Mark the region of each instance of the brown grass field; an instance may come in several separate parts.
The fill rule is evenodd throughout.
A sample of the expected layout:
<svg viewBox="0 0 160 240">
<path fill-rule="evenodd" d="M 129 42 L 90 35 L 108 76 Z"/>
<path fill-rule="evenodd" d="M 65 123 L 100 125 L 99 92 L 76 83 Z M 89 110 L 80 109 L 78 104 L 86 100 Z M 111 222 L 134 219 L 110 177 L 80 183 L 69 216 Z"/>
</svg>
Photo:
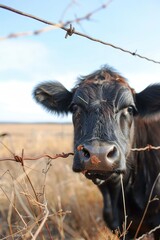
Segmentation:
<svg viewBox="0 0 160 240">
<path fill-rule="evenodd" d="M 23 160 L 24 166 L 21 163 L 5 159 L 14 159 L 14 155 L 22 157 L 22 149 L 24 149 L 24 158 L 35 157 L 46 154 L 54 156 L 55 154 L 72 152 L 73 132 L 72 124 L 0 124 L 0 134 L 5 133 L 9 135 L 0 138 L 0 206 L 0 239 L 48 239 L 56 240 L 63 239 L 71 239 L 80 240 L 84 239 L 91 240 L 100 240 L 119 239 L 109 231 L 104 224 L 102 217 L 102 197 L 99 191 L 95 185 L 81 174 L 72 173 L 72 155 L 67 158 L 59 158 L 52 160 L 46 157 L 31 161 Z"/>
</svg>

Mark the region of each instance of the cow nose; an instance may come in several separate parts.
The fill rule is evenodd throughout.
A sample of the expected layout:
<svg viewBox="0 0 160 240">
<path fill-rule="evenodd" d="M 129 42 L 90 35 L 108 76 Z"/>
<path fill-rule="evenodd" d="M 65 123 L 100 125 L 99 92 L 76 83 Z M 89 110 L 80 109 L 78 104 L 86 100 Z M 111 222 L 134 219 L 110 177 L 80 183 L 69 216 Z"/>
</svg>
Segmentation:
<svg viewBox="0 0 160 240">
<path fill-rule="evenodd" d="M 110 171 L 114 171 L 115 168 L 118 168 L 117 165 L 119 163 L 120 159 L 120 152 L 118 148 L 115 144 L 111 144 L 100 142 L 94 142 L 90 144 L 79 145 L 78 149 L 80 156 L 82 164 L 83 163 L 85 170 L 91 170 Z"/>
</svg>

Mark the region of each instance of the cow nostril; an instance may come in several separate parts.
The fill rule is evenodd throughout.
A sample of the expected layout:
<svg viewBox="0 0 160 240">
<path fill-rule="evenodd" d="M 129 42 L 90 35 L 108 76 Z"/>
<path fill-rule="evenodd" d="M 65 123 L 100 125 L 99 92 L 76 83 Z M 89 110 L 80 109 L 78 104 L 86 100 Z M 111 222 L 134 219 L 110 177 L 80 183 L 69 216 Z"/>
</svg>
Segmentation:
<svg viewBox="0 0 160 240">
<path fill-rule="evenodd" d="M 107 158 L 111 158 L 109 159 L 113 158 L 117 156 L 117 149 L 114 145 L 111 150 L 108 152 L 107 157 Z"/>
<path fill-rule="evenodd" d="M 90 154 L 88 150 L 85 148 L 83 148 L 82 151 L 84 155 L 85 158 L 90 158 Z"/>
<path fill-rule="evenodd" d="M 77 148 L 78 151 L 82 153 L 80 154 L 83 154 L 83 158 L 84 157 L 88 159 L 90 158 L 90 152 L 83 146 L 85 145 L 79 145 Z"/>
</svg>

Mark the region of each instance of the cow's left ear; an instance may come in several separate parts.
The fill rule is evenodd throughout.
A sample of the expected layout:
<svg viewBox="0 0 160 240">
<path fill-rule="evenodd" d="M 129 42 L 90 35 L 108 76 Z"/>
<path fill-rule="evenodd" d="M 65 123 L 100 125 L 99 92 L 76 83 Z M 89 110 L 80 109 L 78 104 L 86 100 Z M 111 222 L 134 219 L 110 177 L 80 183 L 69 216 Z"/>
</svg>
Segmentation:
<svg viewBox="0 0 160 240">
<path fill-rule="evenodd" d="M 66 113 L 66 114 L 70 111 L 69 108 L 70 105 L 72 100 L 72 92 L 68 91 L 61 83 L 57 82 L 53 82 L 49 81 L 51 82 L 44 82 L 35 87 L 34 91 L 33 92 L 33 96 L 37 103 L 41 104 L 43 106 L 48 110 L 59 114 L 63 114 Z"/>
<path fill-rule="evenodd" d="M 138 92 L 135 96 L 136 105 L 138 112 L 138 114 L 142 116 L 142 117 L 146 117 L 146 116 L 150 117 L 153 115 L 160 113 L 160 84 L 152 84 L 154 85 L 149 85 L 149 86 L 139 93 Z"/>
</svg>

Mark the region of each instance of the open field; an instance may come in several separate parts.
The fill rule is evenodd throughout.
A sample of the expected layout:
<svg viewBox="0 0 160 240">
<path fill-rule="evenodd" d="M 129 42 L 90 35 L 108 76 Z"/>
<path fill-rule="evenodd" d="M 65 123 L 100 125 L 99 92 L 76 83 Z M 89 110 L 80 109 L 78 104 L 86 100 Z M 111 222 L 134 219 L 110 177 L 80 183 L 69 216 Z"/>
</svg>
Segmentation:
<svg viewBox="0 0 160 240">
<path fill-rule="evenodd" d="M 102 198 L 100 193 L 95 185 L 81 174 L 72 173 L 72 155 L 67 158 L 58 158 L 54 160 L 44 157 L 38 160 L 24 161 L 24 166 L 17 162 L 6 160 L 0 162 L 0 239 L 52 239 L 57 240 L 59 239 L 96 240 L 119 239 L 114 236 L 109 237 L 110 233 L 106 228 L 102 218 Z M 0 152 L 0 159 L 12 158 L 16 155 L 22 158 L 22 149 L 24 149 L 24 158 L 31 157 L 37 157 L 41 155 L 48 154 L 53 156 L 59 153 L 66 152 L 64 153 L 72 152 L 73 132 L 72 125 L 68 124 L 0 124 L 0 133 L 8 133 L 6 137 L 1 137 Z"/>
</svg>

